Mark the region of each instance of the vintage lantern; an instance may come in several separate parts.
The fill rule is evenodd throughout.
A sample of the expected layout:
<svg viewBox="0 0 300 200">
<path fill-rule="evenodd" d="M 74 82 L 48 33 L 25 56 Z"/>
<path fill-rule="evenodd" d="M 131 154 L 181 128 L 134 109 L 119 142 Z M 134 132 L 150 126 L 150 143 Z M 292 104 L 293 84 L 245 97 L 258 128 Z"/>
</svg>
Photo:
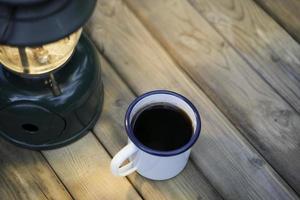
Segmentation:
<svg viewBox="0 0 300 200">
<path fill-rule="evenodd" d="M 56 148 L 70 143 L 78 139 L 88 132 L 95 124 L 101 112 L 103 97 L 103 88 L 101 77 L 100 65 L 95 48 L 86 35 L 82 33 L 82 27 L 91 15 L 97 0 L 0 0 L 0 131 L 0 135 L 6 139 L 22 147 L 39 150 Z"/>
</svg>

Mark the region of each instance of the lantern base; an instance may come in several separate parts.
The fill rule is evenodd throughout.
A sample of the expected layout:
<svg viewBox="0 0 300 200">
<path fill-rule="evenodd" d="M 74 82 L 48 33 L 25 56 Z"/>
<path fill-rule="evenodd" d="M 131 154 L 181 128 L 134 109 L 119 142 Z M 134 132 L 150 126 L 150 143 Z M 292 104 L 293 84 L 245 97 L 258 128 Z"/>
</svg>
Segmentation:
<svg viewBox="0 0 300 200">
<path fill-rule="evenodd" d="M 19 146 L 30 149 L 39 150 L 58 148 L 73 142 L 80 138 L 93 128 L 102 110 L 103 98 L 103 86 L 101 76 L 100 65 L 96 49 L 86 36 L 83 34 L 75 50 L 74 54 L 66 64 L 56 72 L 38 77 L 22 77 L 5 70 L 0 64 L 0 135 L 9 141 Z"/>
</svg>

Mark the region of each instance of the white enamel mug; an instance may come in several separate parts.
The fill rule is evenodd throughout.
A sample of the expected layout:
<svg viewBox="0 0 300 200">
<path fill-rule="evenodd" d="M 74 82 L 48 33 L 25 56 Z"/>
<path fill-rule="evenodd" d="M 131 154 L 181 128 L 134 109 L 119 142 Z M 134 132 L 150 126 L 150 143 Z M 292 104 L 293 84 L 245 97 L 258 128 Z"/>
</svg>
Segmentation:
<svg viewBox="0 0 300 200">
<path fill-rule="evenodd" d="M 120 151 L 116 154 L 111 162 L 111 170 L 114 175 L 121 176 L 125 176 L 130 174 L 136 170 L 140 175 L 153 180 L 165 180 L 174 177 L 182 171 L 186 165 L 190 154 L 191 148 L 198 138 L 200 134 L 201 126 L 201 121 L 199 113 L 195 107 L 188 99 L 181 95 L 174 92 L 163 90 L 156 90 L 144 94 L 135 99 L 130 105 L 126 113 L 125 120 L 125 125 L 128 137 L 128 144 Z M 193 135 L 187 143 L 179 148 L 171 151 L 159 151 L 148 147 L 141 143 L 135 136 L 133 132 L 133 128 L 131 125 L 132 120 L 136 113 L 145 107 L 154 104 L 154 105 L 167 103 L 177 107 L 186 113 L 192 121 L 193 129 Z M 127 160 L 131 161 L 124 166 L 121 165 Z"/>
</svg>

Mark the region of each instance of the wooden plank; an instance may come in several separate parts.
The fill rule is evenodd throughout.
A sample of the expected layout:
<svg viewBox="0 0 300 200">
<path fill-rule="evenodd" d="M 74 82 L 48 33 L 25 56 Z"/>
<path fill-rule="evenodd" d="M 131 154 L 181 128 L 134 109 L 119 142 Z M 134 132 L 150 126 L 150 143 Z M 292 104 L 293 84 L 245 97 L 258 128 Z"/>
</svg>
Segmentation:
<svg viewBox="0 0 300 200">
<path fill-rule="evenodd" d="M 231 45 L 239 51 L 239 52 L 266 81 L 300 113 L 300 45 L 270 17 L 258 6 L 251 0 L 238 1 L 226 0 L 189 0 L 201 15 L 205 17 L 207 21 L 214 26 Z"/>
<path fill-rule="evenodd" d="M 299 14 L 300 6 L 300 1 L 298 0 L 254 0 L 255 2 L 261 6 L 275 19 L 299 42 L 300 42 L 300 12 Z"/>
<path fill-rule="evenodd" d="M 185 1 L 168 0 L 164 1 L 156 0 L 151 1 L 141 0 L 128 0 L 129 5 L 170 53 L 183 69 L 187 72 L 210 97 L 227 116 L 240 130 L 281 176 L 300 194 L 300 173 L 296 172 L 300 170 L 300 115 L 288 104 L 264 81 L 258 76 L 255 72 L 237 53 L 199 14 L 190 4 Z"/>
<path fill-rule="evenodd" d="M 119 178 L 112 175 L 109 168 L 111 158 L 100 144 L 92 133 L 90 133 L 78 141 L 68 146 L 58 149 L 43 152 L 43 153 L 53 168 L 75 199 L 90 200 L 94 199 L 97 200 L 106 200 L 116 199 L 120 200 L 131 199 L 141 199 L 126 178 Z"/>
<path fill-rule="evenodd" d="M 116 74 L 104 59 L 102 59 L 102 65 L 103 77 L 105 88 L 105 95 L 104 110 L 102 115 L 94 130 L 94 131 L 102 143 L 111 155 L 115 155 L 120 149 L 126 145 L 127 141 L 127 136 L 124 129 L 124 120 L 125 112 L 129 104 L 135 97 L 129 89 L 124 83 Z M 221 199 L 218 193 L 214 190 L 200 171 L 196 169 L 193 163 L 189 162 L 187 166 L 181 174 L 170 180 L 162 181 L 152 181 L 144 178 L 136 173 L 128 177 L 131 182 L 143 197 L 145 199 L 154 200 L 165 199 L 175 200 L 194 199 L 205 199 L 210 200 L 217 199 Z"/>
<path fill-rule="evenodd" d="M 193 101 L 202 114 L 203 128 L 200 138 L 193 148 L 192 155 L 193 160 L 218 191 L 227 199 L 297 199 L 296 195 L 272 169 L 265 161 L 240 134 L 237 130 L 206 96 L 176 65 L 168 55 L 127 7 L 119 0 L 98 0 L 97 7 L 90 22 L 89 31 L 94 41 L 109 59 L 113 66 L 122 77 L 136 93 L 140 94 L 146 91 L 161 88 L 173 90 L 183 94 Z M 155 5 L 158 1 L 150 1 Z"/>
<path fill-rule="evenodd" d="M 67 192 L 62 184 L 43 157 L 39 152 L 18 148 L 0 138 L 0 199 L 7 200 L 33 200 L 37 199 L 39 200 L 58 199 L 63 200 L 68 199 L 72 199 L 68 192 Z"/>
</svg>

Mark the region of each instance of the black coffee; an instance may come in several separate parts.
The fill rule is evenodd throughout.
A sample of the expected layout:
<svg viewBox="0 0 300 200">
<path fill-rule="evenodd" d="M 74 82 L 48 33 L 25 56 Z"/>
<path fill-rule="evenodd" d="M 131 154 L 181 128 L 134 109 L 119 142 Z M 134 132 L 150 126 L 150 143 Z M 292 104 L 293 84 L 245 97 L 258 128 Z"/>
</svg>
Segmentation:
<svg viewBox="0 0 300 200">
<path fill-rule="evenodd" d="M 161 104 L 159 105 L 151 105 L 139 111 L 133 118 L 132 123 L 133 131 L 138 140 L 146 146 L 156 150 L 163 151 L 168 151 L 177 149 L 188 143 L 193 133 L 193 128 L 192 123 L 190 119 L 186 113 L 180 109 L 174 106 L 167 104 Z"/>
</svg>

